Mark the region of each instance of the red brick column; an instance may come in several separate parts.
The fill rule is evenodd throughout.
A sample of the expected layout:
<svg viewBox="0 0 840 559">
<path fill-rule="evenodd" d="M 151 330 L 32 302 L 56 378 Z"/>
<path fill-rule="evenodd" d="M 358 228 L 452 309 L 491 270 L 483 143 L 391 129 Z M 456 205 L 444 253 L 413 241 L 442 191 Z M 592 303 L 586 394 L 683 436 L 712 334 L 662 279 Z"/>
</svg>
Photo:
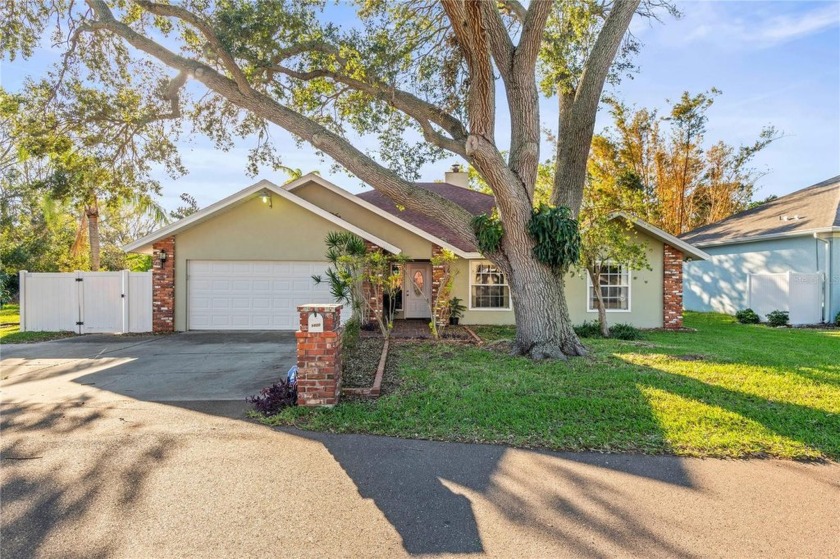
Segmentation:
<svg viewBox="0 0 840 559">
<path fill-rule="evenodd" d="M 440 265 L 432 265 L 431 303 L 433 306 L 437 300 L 439 291 L 445 274 L 445 267 Z M 446 301 L 441 301 L 438 308 L 434 308 L 434 313 L 438 323 L 444 322 L 448 321 L 448 316 L 442 316 L 448 312 L 448 305 Z M 432 258 L 439 256 L 443 253 L 444 249 L 442 247 L 432 244 Z"/>
<path fill-rule="evenodd" d="M 663 327 L 667 329 L 678 329 L 683 327 L 683 253 L 668 244 L 664 244 L 663 275 Z"/>
<path fill-rule="evenodd" d="M 152 280 L 153 285 L 152 306 L 153 332 L 158 333 L 174 332 L 174 304 L 175 282 L 175 236 L 153 243 Z M 160 255 L 163 250 L 166 254 L 166 260 L 160 261 Z"/>
<path fill-rule="evenodd" d="M 298 366 L 297 376 L 298 406 L 332 406 L 338 403 L 341 387 L 341 345 L 340 312 L 342 305 L 336 304 L 308 304 L 297 307 L 300 317 L 300 327 L 296 333 Z M 323 332 L 310 332 L 310 317 L 316 312 L 323 318 Z"/>
</svg>

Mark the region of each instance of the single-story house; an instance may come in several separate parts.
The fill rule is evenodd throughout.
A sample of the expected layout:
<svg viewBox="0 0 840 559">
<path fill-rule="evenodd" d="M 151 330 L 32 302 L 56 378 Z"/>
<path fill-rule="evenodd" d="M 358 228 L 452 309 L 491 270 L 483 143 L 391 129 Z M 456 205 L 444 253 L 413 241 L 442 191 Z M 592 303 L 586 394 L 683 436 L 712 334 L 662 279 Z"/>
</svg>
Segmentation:
<svg viewBox="0 0 840 559">
<path fill-rule="evenodd" d="M 404 288 L 396 304 L 398 318 L 430 319 L 427 301 L 436 287 L 431 259 L 437 250 L 448 249 L 456 255 L 453 295 L 465 301 L 464 324 L 514 324 L 510 290 L 505 277 L 470 244 L 458 239 L 449 229 L 425 215 L 400 208 L 375 190 L 355 195 L 315 174 L 308 174 L 282 186 L 263 180 L 126 246 L 126 251 L 153 254 L 153 323 L 155 331 L 258 329 L 295 330 L 298 322 L 297 304 L 332 302 L 327 285 L 317 285 L 311 278 L 327 269 L 325 238 L 330 231 L 351 231 L 382 250 L 403 254 L 409 259 L 402 277 L 411 279 L 412 289 Z M 628 322 L 644 328 L 682 326 L 682 266 L 684 258 L 705 259 L 704 252 L 642 221 L 633 221 L 639 240 L 647 245 L 651 270 L 628 270 L 617 266 L 605 276 L 601 288 L 614 322 Z M 469 189 L 467 173 L 455 171 L 446 173 L 446 182 L 418 183 L 418 187 L 431 190 L 451 200 L 476 215 L 493 209 L 493 197 Z M 572 318 L 576 322 L 595 319 L 594 292 L 586 275 L 576 272 L 567 277 L 567 295 Z M 415 293 L 415 284 L 423 289 Z"/>
<path fill-rule="evenodd" d="M 772 310 L 788 310 L 792 324 L 831 322 L 840 310 L 840 175 L 682 235 L 681 239 L 695 245 L 711 255 L 711 260 L 688 262 L 685 267 L 685 306 L 687 310 L 720 312 L 732 314 L 741 309 L 752 308 L 763 318 Z"/>
</svg>

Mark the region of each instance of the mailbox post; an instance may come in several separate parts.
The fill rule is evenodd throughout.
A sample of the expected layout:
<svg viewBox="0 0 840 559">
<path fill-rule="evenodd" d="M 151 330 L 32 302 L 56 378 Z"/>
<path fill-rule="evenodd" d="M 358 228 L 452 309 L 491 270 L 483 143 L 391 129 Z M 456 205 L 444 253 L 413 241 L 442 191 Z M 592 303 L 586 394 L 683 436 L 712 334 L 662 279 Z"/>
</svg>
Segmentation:
<svg viewBox="0 0 840 559">
<path fill-rule="evenodd" d="M 297 376 L 298 406 L 333 406 L 338 402 L 341 386 L 341 365 L 340 352 L 341 348 L 340 315 L 342 304 L 308 304 L 299 306 L 300 326 L 296 333 L 298 368 Z"/>
</svg>

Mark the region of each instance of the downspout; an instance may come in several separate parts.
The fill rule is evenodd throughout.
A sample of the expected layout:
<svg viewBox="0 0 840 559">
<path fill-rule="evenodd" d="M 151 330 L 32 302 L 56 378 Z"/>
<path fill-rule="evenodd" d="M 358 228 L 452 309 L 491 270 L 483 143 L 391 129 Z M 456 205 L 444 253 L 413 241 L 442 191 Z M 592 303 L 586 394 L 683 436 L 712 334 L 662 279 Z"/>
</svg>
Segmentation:
<svg viewBox="0 0 840 559">
<path fill-rule="evenodd" d="M 829 323 L 832 321 L 831 310 L 831 281 L 830 258 L 830 242 L 826 239 L 820 238 L 817 233 L 812 234 L 816 240 L 825 243 L 824 272 L 824 283 L 823 294 L 824 300 L 823 323 Z M 819 273 L 819 244 L 815 245 L 817 261 L 817 270 Z"/>
</svg>

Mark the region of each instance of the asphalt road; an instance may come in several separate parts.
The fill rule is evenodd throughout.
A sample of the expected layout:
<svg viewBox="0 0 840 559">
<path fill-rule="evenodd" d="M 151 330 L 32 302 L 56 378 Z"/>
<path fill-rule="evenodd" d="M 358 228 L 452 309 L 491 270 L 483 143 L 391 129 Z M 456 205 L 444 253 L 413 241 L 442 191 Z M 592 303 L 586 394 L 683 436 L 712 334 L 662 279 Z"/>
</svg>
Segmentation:
<svg viewBox="0 0 840 559">
<path fill-rule="evenodd" d="M 241 401 L 150 401 L 74 381 L 105 365 L 89 357 L 63 374 L 47 374 L 36 368 L 3 380 L 0 556 L 4 558 L 335 557 L 461 556 L 471 554 L 504 557 L 827 557 L 840 556 L 840 465 L 766 460 L 736 461 L 617 455 L 540 453 L 493 446 L 414 441 L 368 436 L 345 436 L 272 429 L 241 419 Z M 3 360 L 3 378 L 9 368 Z"/>
</svg>

